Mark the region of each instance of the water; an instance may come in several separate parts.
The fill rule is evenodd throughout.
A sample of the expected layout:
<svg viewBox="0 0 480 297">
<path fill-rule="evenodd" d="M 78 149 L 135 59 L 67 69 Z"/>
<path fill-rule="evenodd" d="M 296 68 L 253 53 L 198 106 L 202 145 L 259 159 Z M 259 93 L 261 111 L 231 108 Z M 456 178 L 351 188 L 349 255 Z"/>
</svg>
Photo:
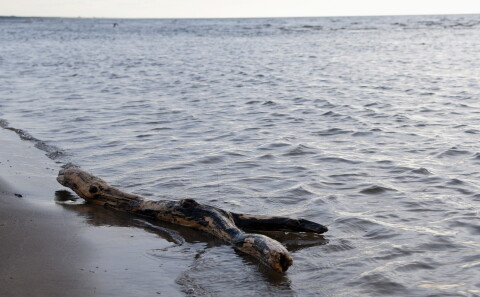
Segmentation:
<svg viewBox="0 0 480 297">
<path fill-rule="evenodd" d="M 273 274 L 253 260 L 235 252 L 229 246 L 209 241 L 180 241 L 180 246 L 160 252 L 146 252 L 153 261 L 159 256 L 191 261 L 190 268 L 176 278 L 187 296 L 480 296 L 480 175 L 478 171 L 480 163 L 480 15 L 449 16 L 199 20 L 140 20 L 0 18 L 0 125 L 12 128 L 61 164 L 71 162 L 129 191 L 154 199 L 194 198 L 201 202 L 240 212 L 301 217 L 328 225 L 331 230 L 324 236 L 273 234 L 293 252 L 294 264 L 285 276 Z"/>
</svg>

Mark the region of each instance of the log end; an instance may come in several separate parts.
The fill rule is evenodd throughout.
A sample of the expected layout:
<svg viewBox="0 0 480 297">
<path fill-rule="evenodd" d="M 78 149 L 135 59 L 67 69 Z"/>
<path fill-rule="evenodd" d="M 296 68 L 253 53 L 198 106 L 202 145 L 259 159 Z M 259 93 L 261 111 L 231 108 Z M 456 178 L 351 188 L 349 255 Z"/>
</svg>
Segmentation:
<svg viewBox="0 0 480 297">
<path fill-rule="evenodd" d="M 71 189 L 86 201 L 120 210 L 129 211 L 137 208 L 142 203 L 144 199 L 136 195 L 126 193 L 110 186 L 103 180 L 84 171 L 78 168 L 67 168 L 59 171 L 57 179 L 59 183 Z"/>
<path fill-rule="evenodd" d="M 328 229 L 326 226 L 307 220 L 303 219 L 299 219 L 297 220 L 298 224 L 297 231 L 300 232 L 311 232 L 315 233 L 322 234 L 328 231 Z"/>
<path fill-rule="evenodd" d="M 69 168 L 60 170 L 57 177 L 57 181 L 62 185 L 70 188 L 74 191 L 81 197 L 87 200 L 91 200 L 94 196 L 98 194 L 103 188 L 107 186 L 105 182 L 99 178 L 77 168 Z"/>
<path fill-rule="evenodd" d="M 293 260 L 285 247 L 278 242 L 266 236 L 258 234 L 248 234 L 243 233 L 232 241 L 236 249 L 253 256 L 260 260 L 262 262 L 276 271 L 282 273 L 287 271 L 289 267 L 293 264 Z"/>
<path fill-rule="evenodd" d="M 61 185 L 66 186 L 65 181 L 65 174 L 64 176 L 65 169 L 61 169 L 63 170 L 60 170 L 56 179 Z"/>
<path fill-rule="evenodd" d="M 309 232 L 313 233 L 322 234 L 328 231 L 328 228 L 326 226 L 304 219 L 294 219 L 286 217 L 245 214 L 234 213 L 232 212 L 231 214 L 235 223 L 238 227 L 250 230 L 279 231 L 287 231 L 300 232 Z"/>
</svg>

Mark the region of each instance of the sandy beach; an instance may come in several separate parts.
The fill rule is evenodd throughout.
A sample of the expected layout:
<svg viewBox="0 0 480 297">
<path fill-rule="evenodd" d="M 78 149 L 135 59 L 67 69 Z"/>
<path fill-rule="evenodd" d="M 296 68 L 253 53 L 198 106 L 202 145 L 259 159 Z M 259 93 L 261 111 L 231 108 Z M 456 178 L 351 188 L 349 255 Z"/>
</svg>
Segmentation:
<svg viewBox="0 0 480 297">
<path fill-rule="evenodd" d="M 2 239 L 0 245 L 0 296 L 159 296 L 183 296 L 182 289 L 176 280 L 182 269 L 188 266 L 188 261 L 167 259 L 153 256 L 151 252 L 176 246 L 175 242 L 170 239 L 160 231 L 148 230 L 134 218 L 87 205 L 69 193 L 54 180 L 60 166 L 49 159 L 30 142 L 24 141 L 11 131 L 0 129 L 0 211 L 0 235 Z"/>
</svg>

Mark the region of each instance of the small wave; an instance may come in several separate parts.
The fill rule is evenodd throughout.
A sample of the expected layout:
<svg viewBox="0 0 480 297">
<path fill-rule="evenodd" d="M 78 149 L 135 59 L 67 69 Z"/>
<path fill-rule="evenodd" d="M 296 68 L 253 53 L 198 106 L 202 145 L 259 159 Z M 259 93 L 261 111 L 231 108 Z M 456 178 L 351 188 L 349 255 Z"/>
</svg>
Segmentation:
<svg viewBox="0 0 480 297">
<path fill-rule="evenodd" d="M 207 142 L 214 141 L 224 139 L 230 137 L 235 136 L 235 133 L 231 132 L 221 135 L 219 135 L 214 137 L 206 138 L 205 141 L 209 141 Z"/>
<path fill-rule="evenodd" d="M 290 144 L 282 142 L 275 142 L 277 143 L 273 143 L 268 146 L 270 148 L 278 148 L 283 147 L 290 146 Z"/>
<path fill-rule="evenodd" d="M 393 291 L 400 296 L 408 296 L 406 287 L 401 284 L 390 279 L 385 275 L 381 273 L 369 273 L 367 274 L 362 274 L 363 276 L 358 280 L 363 288 L 368 292 L 370 296 L 382 296 L 391 295 Z"/>
<path fill-rule="evenodd" d="M 435 269 L 435 267 L 429 264 L 423 262 L 415 261 L 415 262 L 402 265 L 396 268 L 395 271 L 402 272 L 412 272 L 418 270 L 431 270 Z"/>
<path fill-rule="evenodd" d="M 379 261 L 391 260 L 399 258 L 403 258 L 415 254 L 419 253 L 423 253 L 423 251 L 422 250 L 410 249 L 404 246 L 399 246 L 384 252 L 381 254 L 371 258 L 374 260 Z"/>
<path fill-rule="evenodd" d="M 151 131 L 159 131 L 172 130 L 172 128 L 168 127 L 158 127 L 156 128 L 152 128 Z"/>
<path fill-rule="evenodd" d="M 477 22 L 473 21 L 471 22 L 456 22 L 456 23 L 449 26 L 447 27 L 452 28 L 471 28 L 479 25 L 480 23 L 480 22 Z"/>
<path fill-rule="evenodd" d="M 343 134 L 351 133 L 352 131 L 345 130 L 337 128 L 333 128 L 329 129 L 315 132 L 313 134 L 317 136 L 331 136 Z"/>
<path fill-rule="evenodd" d="M 313 193 L 300 186 L 301 187 L 297 187 L 288 191 L 287 192 L 288 196 L 293 196 L 297 197 L 302 196 L 312 196 L 313 194 Z"/>
<path fill-rule="evenodd" d="M 365 131 L 367 132 L 355 132 L 351 135 L 355 137 L 369 136 L 373 134 L 373 132 L 369 131 Z"/>
<path fill-rule="evenodd" d="M 443 27 L 445 23 L 437 21 L 433 21 L 427 20 L 429 21 L 418 21 L 417 24 L 423 25 L 429 27 L 434 26 Z"/>
<path fill-rule="evenodd" d="M 431 172 L 425 168 L 417 168 L 419 169 L 415 169 L 411 170 L 412 173 L 424 175 L 431 175 Z"/>
<path fill-rule="evenodd" d="M 337 242 L 330 242 L 328 245 L 322 246 L 322 251 L 326 253 L 334 253 L 346 251 L 355 249 L 354 245 L 348 240 L 342 239 Z"/>
<path fill-rule="evenodd" d="M 259 159 L 271 160 L 276 158 L 275 157 L 275 156 L 271 154 L 266 154 L 259 157 Z"/>
<path fill-rule="evenodd" d="M 84 117 L 77 117 L 72 120 L 72 121 L 76 122 L 80 122 L 87 121 L 91 120 L 91 117 L 87 116 L 82 116 Z"/>
<path fill-rule="evenodd" d="M 460 244 L 455 243 L 454 240 L 449 239 L 444 236 L 438 236 L 432 239 L 435 241 L 430 241 L 430 242 L 419 245 L 418 248 L 419 250 L 432 251 L 430 252 L 437 251 L 456 251 L 461 250 L 463 246 Z"/>
<path fill-rule="evenodd" d="M 202 160 L 198 161 L 203 164 L 214 164 L 218 163 L 223 162 L 224 159 L 220 156 L 211 156 L 204 158 Z"/>
<path fill-rule="evenodd" d="M 467 230 L 470 234 L 475 235 L 480 235 L 480 224 L 476 223 L 476 219 L 475 221 L 469 221 L 457 219 L 457 220 L 452 221 L 449 223 L 449 227 L 454 228 L 463 228 Z"/>
<path fill-rule="evenodd" d="M 337 163 L 354 164 L 358 164 L 362 162 L 350 160 L 344 158 L 338 157 L 322 157 L 317 159 L 320 162 L 326 162 Z"/>
<path fill-rule="evenodd" d="M 400 203 L 402 204 L 407 211 L 412 212 L 421 212 L 425 214 L 427 212 L 439 212 L 444 210 L 438 208 L 434 208 L 429 202 L 425 202 L 421 201 L 422 202 L 414 201 L 404 201 Z"/>
<path fill-rule="evenodd" d="M 304 28 L 314 30 L 322 30 L 323 28 L 323 26 L 317 25 L 303 25 L 302 28 Z"/>
<path fill-rule="evenodd" d="M 329 111 L 324 113 L 321 115 L 326 116 L 338 117 L 342 116 L 341 114 L 333 112 L 334 111 Z"/>
<path fill-rule="evenodd" d="M 289 176 L 295 174 L 299 174 L 297 173 L 308 171 L 308 168 L 301 166 L 287 166 L 289 167 L 285 167 L 283 170 L 279 171 L 281 174 L 285 174 Z"/>
<path fill-rule="evenodd" d="M 383 240 L 388 239 L 399 236 L 399 234 L 392 230 L 391 230 L 384 228 L 374 228 L 376 229 L 367 232 L 364 236 L 366 238 L 370 240 Z"/>
<path fill-rule="evenodd" d="M 448 185 L 463 185 L 466 183 L 458 179 L 454 178 L 447 182 Z"/>
<path fill-rule="evenodd" d="M 157 184 L 155 185 L 163 189 L 176 189 L 184 187 L 188 185 L 184 182 L 186 181 L 176 179 L 172 179 L 164 182 L 155 183 Z M 128 185 L 131 187 L 135 186 L 137 185 Z M 141 184 L 136 184 L 139 185 Z"/>
<path fill-rule="evenodd" d="M 343 217 L 336 220 L 335 219 L 334 225 L 338 228 L 343 229 L 349 233 L 362 231 L 360 232 L 366 232 L 379 228 L 383 228 L 378 223 L 374 222 L 371 221 L 365 218 L 353 217 Z"/>
<path fill-rule="evenodd" d="M 338 174 L 330 175 L 329 178 L 330 178 L 341 181 L 347 181 L 349 182 L 360 179 L 360 178 L 368 176 L 365 174 L 361 173 L 353 174 L 355 173 L 350 173 L 348 174 Z"/>
<path fill-rule="evenodd" d="M 147 138 L 155 135 L 153 134 L 142 134 L 135 136 L 138 138 Z"/>
<path fill-rule="evenodd" d="M 242 153 L 234 152 L 226 152 L 225 155 L 233 157 L 245 157 L 246 155 Z"/>
<path fill-rule="evenodd" d="M 461 150 L 455 147 L 453 147 L 441 153 L 436 157 L 441 158 L 455 157 L 460 156 L 468 154 L 471 154 L 471 152 L 465 150 Z"/>
<path fill-rule="evenodd" d="M 258 149 L 258 150 L 265 151 L 275 150 L 279 148 L 282 148 L 292 146 L 288 143 L 284 142 L 276 142 L 268 144 L 267 144 L 259 148 Z"/>
<path fill-rule="evenodd" d="M 243 178 L 239 180 L 238 181 L 244 184 L 253 185 L 258 185 L 272 183 L 278 180 L 277 179 L 277 178 L 270 176 L 259 176 L 257 177 L 253 177 Z"/>
<path fill-rule="evenodd" d="M 390 188 L 375 185 L 368 187 L 360 191 L 360 193 L 365 194 L 371 195 L 375 195 L 384 193 L 389 192 L 396 192 L 397 190 Z"/>
<path fill-rule="evenodd" d="M 238 169 L 255 168 L 260 167 L 260 164 L 257 163 L 253 161 L 242 161 L 240 162 L 236 162 L 232 164 L 231 163 L 232 168 Z"/>
<path fill-rule="evenodd" d="M 277 104 L 273 101 L 272 101 L 268 100 L 270 101 L 266 101 L 261 105 L 272 106 Z"/>
<path fill-rule="evenodd" d="M 391 173 L 398 174 L 407 172 L 413 170 L 409 167 L 399 166 L 394 166 L 392 167 L 390 166 L 386 168 L 388 168 L 388 172 Z"/>
<path fill-rule="evenodd" d="M 98 146 L 98 147 L 105 148 L 115 148 L 121 146 L 125 145 L 124 144 L 123 142 L 118 140 L 114 140 L 114 141 L 105 142 L 99 145 Z"/>
<path fill-rule="evenodd" d="M 299 156 L 311 154 L 315 154 L 315 152 L 313 152 L 312 148 L 302 145 L 298 145 L 298 146 L 288 152 L 282 155 L 285 156 Z"/>
</svg>

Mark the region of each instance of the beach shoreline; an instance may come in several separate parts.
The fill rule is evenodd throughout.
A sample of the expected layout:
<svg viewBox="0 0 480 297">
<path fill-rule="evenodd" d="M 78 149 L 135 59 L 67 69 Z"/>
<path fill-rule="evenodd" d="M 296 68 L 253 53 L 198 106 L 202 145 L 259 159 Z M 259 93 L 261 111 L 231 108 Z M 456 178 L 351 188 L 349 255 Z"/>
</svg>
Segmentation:
<svg viewBox="0 0 480 297">
<path fill-rule="evenodd" d="M 173 244 L 156 234 L 132 225 L 132 219 L 122 214 L 105 213 L 106 218 L 102 217 L 102 210 L 94 209 L 80 201 L 74 203 L 75 197 L 67 192 L 59 192 L 65 189 L 55 181 L 55 177 L 61 166 L 48 158 L 30 142 L 21 140 L 14 132 L 0 128 L 0 139 L 2 143 L 0 147 L 0 233 L 2 240 L 0 247 L 0 282 L 0 296 L 74 296 L 183 296 L 182 289 L 176 282 L 176 278 L 187 265 L 186 261 L 179 263 L 162 259 L 143 257 L 151 250 L 170 246 Z M 59 201 L 58 193 L 63 193 L 70 201 Z"/>
<path fill-rule="evenodd" d="M 0 296 L 65 296 L 66 291 L 71 296 L 81 296 L 93 291 L 95 287 L 95 281 L 86 276 L 79 273 L 84 256 L 85 242 L 76 238 L 75 234 L 71 232 L 73 225 L 64 218 L 62 213 L 55 210 L 53 203 L 53 194 L 58 187 L 54 184 L 54 176 L 58 165 L 46 157 L 30 143 L 20 140 L 16 134 L 0 128 L 0 138 L 2 142 L 0 153 L 0 231 L 2 235 L 0 278 L 2 282 L 0 289 Z"/>
</svg>

